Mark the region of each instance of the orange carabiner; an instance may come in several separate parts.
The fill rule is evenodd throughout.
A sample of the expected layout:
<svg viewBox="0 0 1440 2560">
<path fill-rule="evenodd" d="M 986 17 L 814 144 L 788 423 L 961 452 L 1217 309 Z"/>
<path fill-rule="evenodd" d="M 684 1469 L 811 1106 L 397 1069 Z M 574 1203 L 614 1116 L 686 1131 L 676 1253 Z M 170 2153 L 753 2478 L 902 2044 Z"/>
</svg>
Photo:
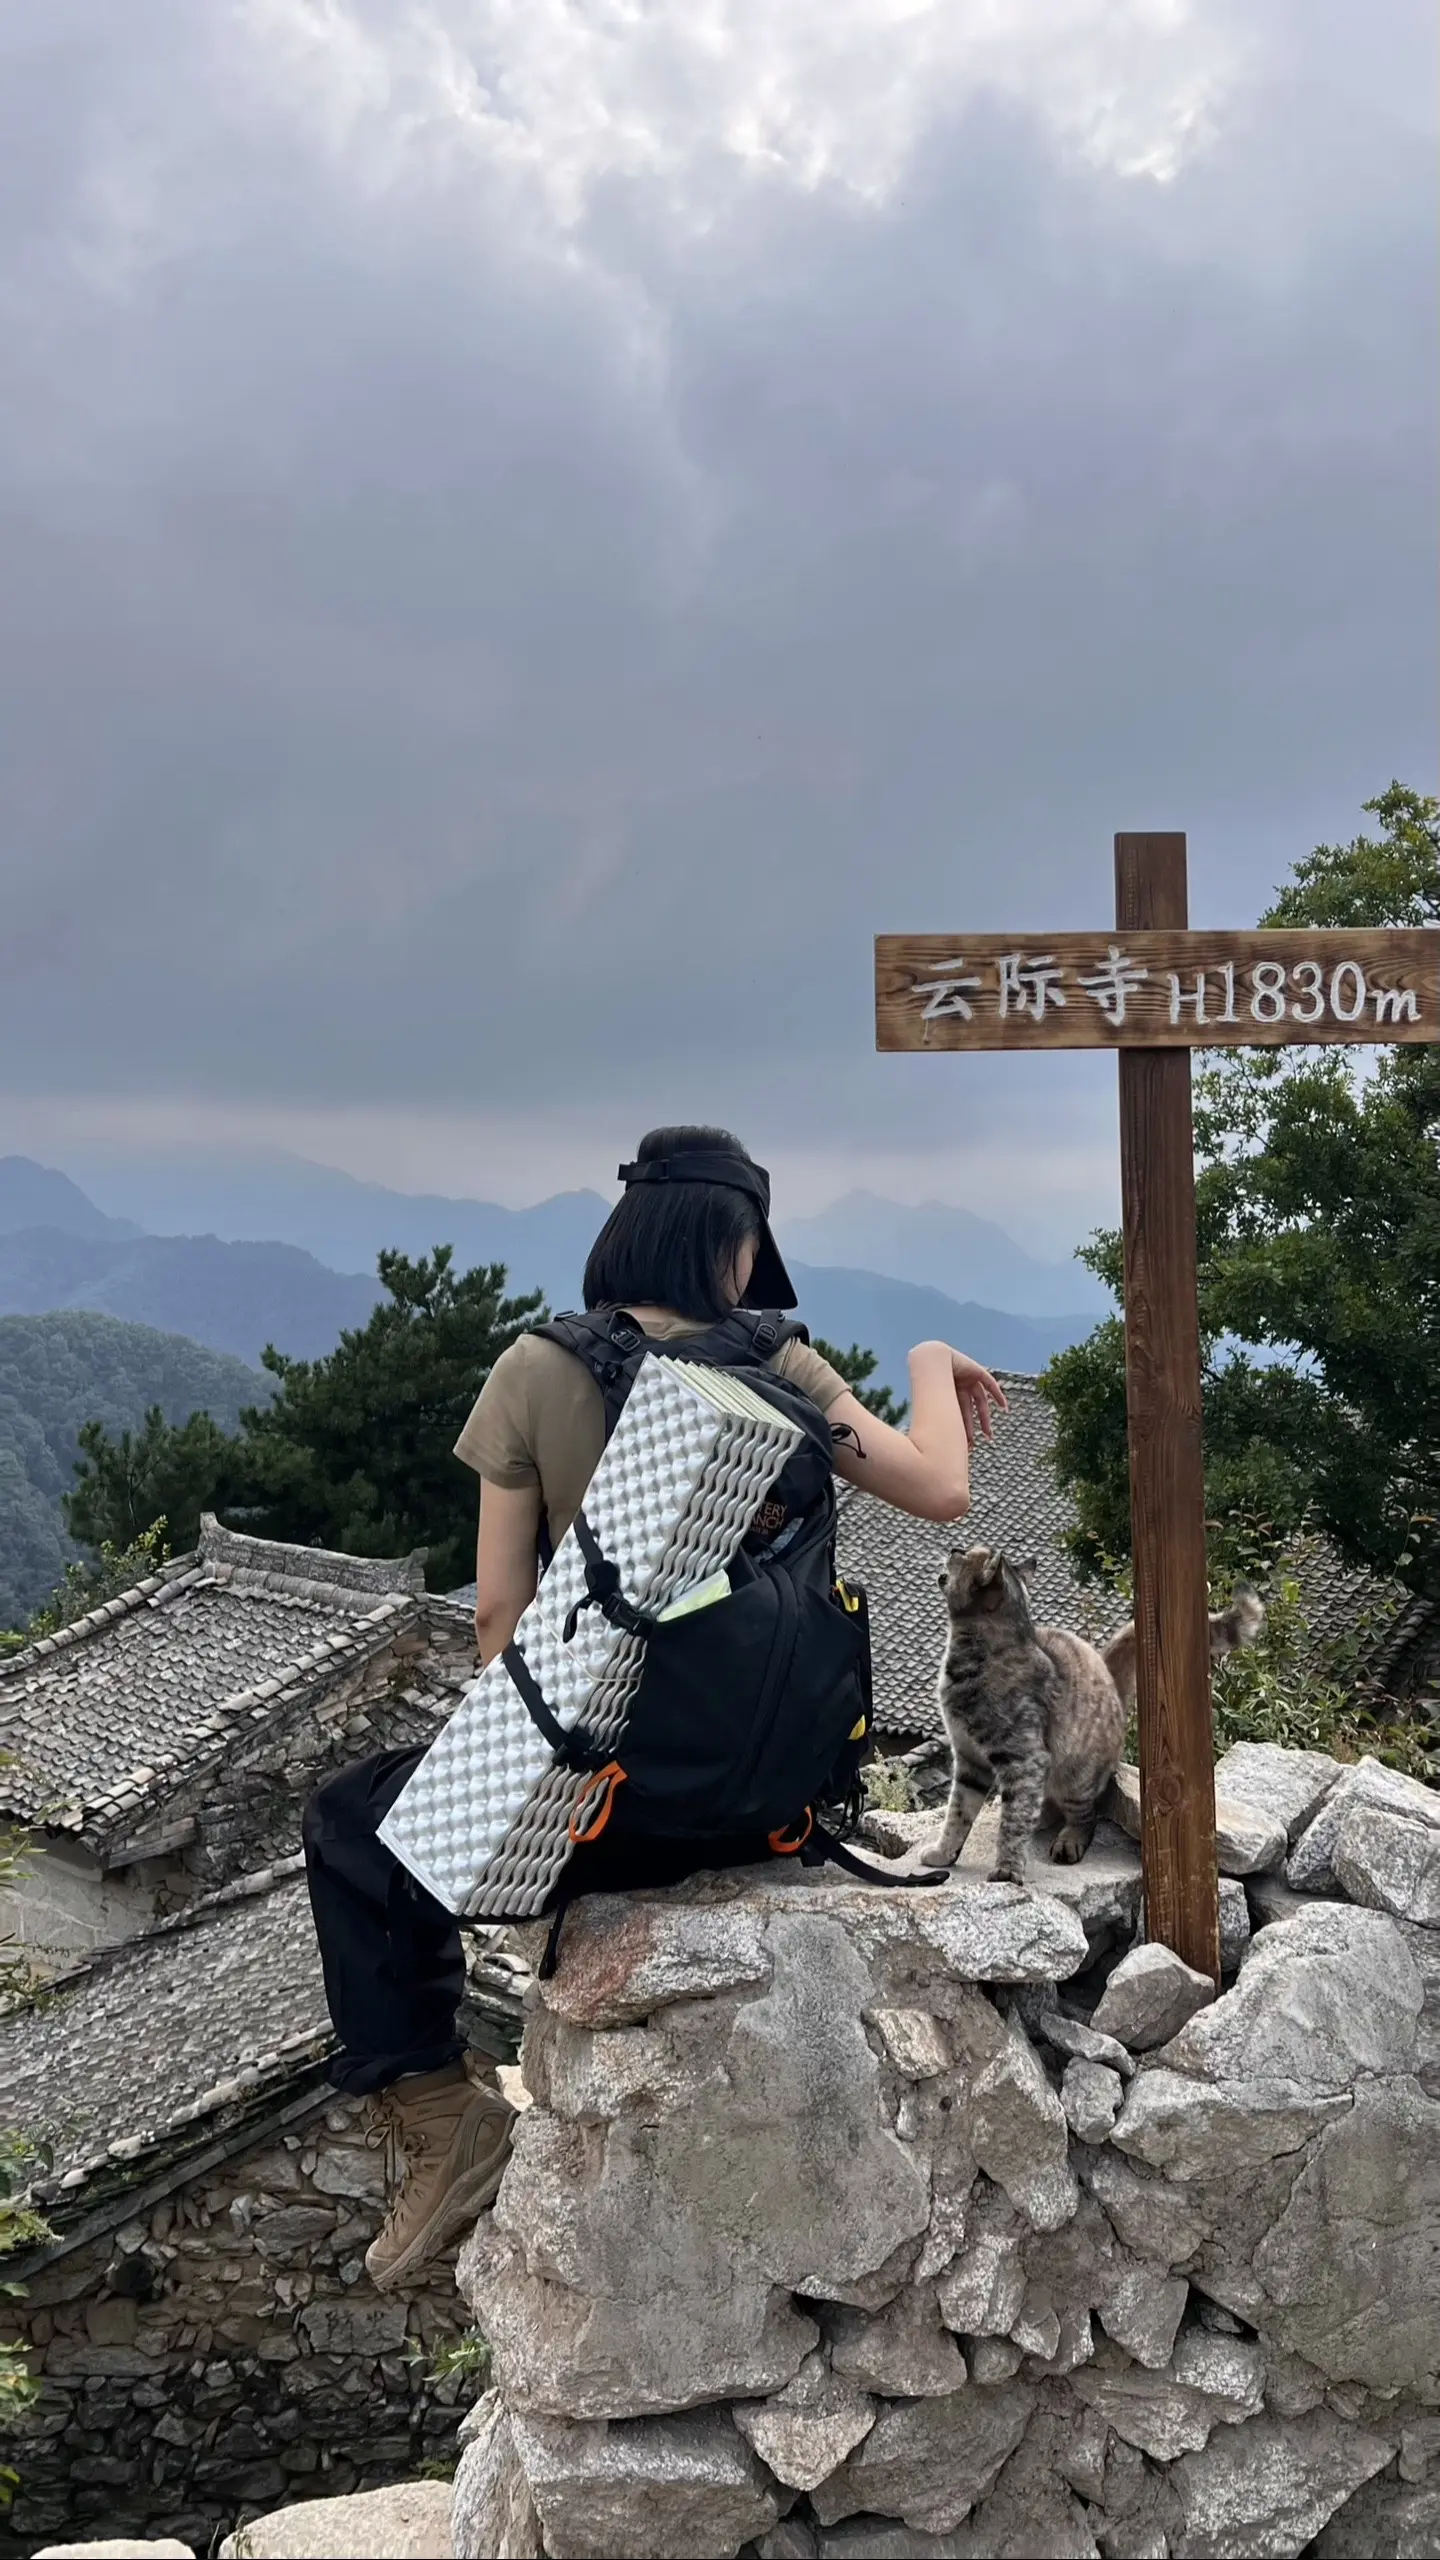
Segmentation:
<svg viewBox="0 0 1440 2560">
<path fill-rule="evenodd" d="M 804 1810 L 803 1828 L 799 1828 L 794 1838 L 786 1836 L 790 1826 L 782 1825 L 768 1835 L 768 1845 L 776 1855 L 796 1854 L 809 1838 L 814 1828 L 814 1818 L 812 1810 L 807 1806 Z"/>
<path fill-rule="evenodd" d="M 613 1760 L 587 1777 L 578 1794 L 568 1825 L 568 1837 L 573 1845 L 587 1845 L 598 1839 L 605 1830 L 613 1810 L 618 1785 L 626 1782 L 627 1774 L 617 1761 Z"/>
</svg>

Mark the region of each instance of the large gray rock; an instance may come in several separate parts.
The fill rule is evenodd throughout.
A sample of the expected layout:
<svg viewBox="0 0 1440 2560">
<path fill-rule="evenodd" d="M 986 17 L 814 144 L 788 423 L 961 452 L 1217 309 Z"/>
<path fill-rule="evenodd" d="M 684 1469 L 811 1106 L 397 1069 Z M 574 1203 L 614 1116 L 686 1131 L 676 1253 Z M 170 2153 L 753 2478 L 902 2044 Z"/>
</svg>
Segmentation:
<svg viewBox="0 0 1440 2560">
<path fill-rule="evenodd" d="M 1405 2080 L 1359 2087 L 1351 2108 L 1324 2131 L 1295 2179 L 1284 2208 L 1253 2251 L 1253 2272 L 1267 2305 L 1265 2333 L 1337 2382 L 1359 2381 L 1375 2392 L 1409 2391 L 1426 2400 L 1440 2399 L 1440 2107 Z"/>
<path fill-rule="evenodd" d="M 807 2492 L 820 2484 L 868 2434 L 879 2412 L 871 2396 L 831 2372 L 820 2353 L 808 2357 L 792 2384 L 769 2400 L 737 2403 L 732 2412 L 736 2426 L 775 2477 L 788 2486 Z"/>
<path fill-rule="evenodd" d="M 1398 1927 L 1376 1914 L 1322 1904 L 1261 1932 L 1234 1988 L 1192 2020 L 1135 2079 L 1112 2137 L 1116 2145 L 1181 2179 L 1221 2177 L 1296 2150 L 1333 2118 L 1348 2112 L 1357 2074 L 1406 2073 L 1413 2065 L 1423 1989 Z"/>
<path fill-rule="evenodd" d="M 1360 2487 L 1330 2519 L 1316 2540 L 1314 2560 L 1409 2560 L 1433 2560 L 1440 2551 L 1440 2485 L 1420 2486 L 1378 2477 Z"/>
<path fill-rule="evenodd" d="M 1087 1960 L 1087 1938 L 1063 1890 L 1063 1878 L 1081 1871 L 1047 1867 L 1034 1890 L 989 1882 L 962 1869 L 949 1881 L 922 1890 L 878 1888 L 809 1869 L 778 1874 L 769 1866 L 697 1877 L 664 1893 L 585 1897 L 571 1914 L 556 1975 L 540 1986 L 545 2005 L 578 2025 L 608 2027 L 637 2023 L 672 2002 L 753 1986 L 767 1979 L 766 1931 L 777 1916 L 830 1918 L 883 1976 L 906 1974 L 908 1958 L 938 1963 L 960 1981 L 1015 1984 L 1064 1980 Z M 545 1932 L 538 1926 L 524 1934 L 527 1952 L 537 1959 Z"/>
<path fill-rule="evenodd" d="M 1409 1813 L 1360 1802 L 1350 1807 L 1332 1852 L 1336 1879 L 1351 1900 L 1427 1927 L 1440 1927 L 1440 1799 L 1436 1797 L 1434 1819 L 1413 1819 Z"/>
<path fill-rule="evenodd" d="M 1116 2071 L 1104 2065 L 1077 2057 L 1068 2063 L 1062 2077 L 1060 2093 L 1062 2109 L 1073 2133 L 1086 2144 L 1099 2144 L 1106 2139 L 1115 2122 L 1124 2098 L 1124 2082 Z"/>
<path fill-rule="evenodd" d="M 765 2532 L 778 2518 L 780 2499 L 726 2411 L 705 2411 L 683 2416 L 605 2424 L 529 2418 L 514 2420 L 514 2441 L 541 2524 L 547 2560 L 669 2560 L 679 2552 L 694 2560 L 731 2560 L 745 2542 Z"/>
<path fill-rule="evenodd" d="M 510 2407 L 589 2418 L 658 2414 L 732 2395 L 749 2398 L 785 2386 L 817 2339 L 816 2328 L 791 2308 L 793 2290 L 836 2300 L 925 2231 L 931 2210 L 927 2156 L 888 2129 L 880 2068 L 861 2019 L 875 2004 L 873 1976 L 839 1921 L 798 1892 L 765 1922 L 768 1987 L 748 1997 L 685 2001 L 658 2014 L 665 2055 L 646 2059 L 647 2102 L 622 2105 L 598 2144 L 582 2125 L 562 2122 L 545 2107 L 551 2049 L 574 2029 L 542 2009 L 527 2031 L 525 2072 L 538 2101 L 516 2127 L 514 2154 L 493 2215 L 462 2256 L 459 2274 L 494 2353 L 496 2379 Z M 612 1977 L 607 2000 L 624 2005 L 623 1986 Z"/>
<path fill-rule="evenodd" d="M 1035 2017 L 1032 2030 L 1054 2049 L 1068 2057 L 1079 2058 L 1111 2069 L 1126 2081 L 1132 2077 L 1135 2069 L 1133 2057 L 1115 2037 L 1095 2030 L 1092 2025 L 1064 2014 L 1055 2008 L 1042 2008 Z"/>
<path fill-rule="evenodd" d="M 1240 1742 L 1231 1746 L 1215 1766 L 1216 1794 L 1249 1805 L 1283 1825 L 1291 1845 L 1310 1822 L 1342 1774 L 1344 1765 L 1324 1753 L 1253 1742 Z"/>
<path fill-rule="evenodd" d="M 865 2391 L 893 2398 L 947 2395 L 964 2386 L 967 2367 L 950 2329 L 941 2319 L 933 2282 L 909 2287 L 877 2314 L 844 2307 L 830 2313 L 826 2322 L 833 2373 Z"/>
<path fill-rule="evenodd" d="M 1244 1888 L 1254 1929 L 1259 1930 L 1276 1922 L 1291 1919 L 1318 1908 L 1323 1900 L 1343 1901 L 1337 1894 L 1326 1897 L 1300 1892 L 1281 1875 L 1272 1873 L 1255 1876 L 1247 1880 Z"/>
<path fill-rule="evenodd" d="M 587 1897 L 576 1906 L 567 1923 L 561 1963 L 539 1987 L 546 2006 L 575 2025 L 603 2029 L 635 2024 L 670 2003 L 768 1982 L 772 1965 L 762 1937 L 762 1913 L 755 1899 L 637 1896 Z"/>
<path fill-rule="evenodd" d="M 453 2484 L 451 2528 L 455 2560 L 541 2560 L 542 2550 L 539 2521 L 509 2423 L 497 2391 L 491 2391 L 475 2406 L 461 2427 L 462 2451 Z"/>
<path fill-rule="evenodd" d="M 1001 2186 L 1021 2214 L 1039 2230 L 1055 2229 L 1073 2214 L 1079 2196 L 1068 2162 L 1068 2140 L 1065 2114 L 1023 2029 L 1012 2018 L 999 2050 L 971 2082 L 967 2129 L 977 2164 Z"/>
<path fill-rule="evenodd" d="M 1384 2439 L 1321 2410 L 1284 2424 L 1262 2414 L 1235 2428 L 1219 2431 L 1203 2450 L 1187 2453 L 1176 2465 L 1171 2479 L 1183 2514 L 1183 2527 L 1173 2546 L 1174 2560 L 1296 2560 L 1340 2506 L 1390 2458 Z"/>
<path fill-rule="evenodd" d="M 452 2494 L 450 2482 L 418 2481 L 348 2496 L 302 2501 L 245 2523 L 221 2544 L 220 2560 L 452 2560 L 451 2514 Z"/>
<path fill-rule="evenodd" d="M 1108 2259 L 1098 2260 L 1093 2286 L 1093 2308 L 1098 2311 L 1109 2337 L 1136 2359 L 1142 2367 L 1160 2369 L 1167 2365 L 1175 2348 L 1176 2335 L 1187 2305 L 1189 2286 L 1183 2278 L 1168 2277 L 1125 2252 L 1117 2252 Z"/>
<path fill-rule="evenodd" d="M 1103 2208 L 1120 2241 L 1142 2258 L 1166 2270 L 1192 2263 L 1208 2232 L 1207 2220 L 1183 2191 L 1161 2177 L 1138 2169 L 1110 2148 L 1102 2148 L 1082 2164 L 1084 2183 Z"/>
<path fill-rule="evenodd" d="M 832 2525 L 849 2516 L 866 2513 L 886 2514 L 927 2532 L 946 2533 L 958 2525 L 991 2486 L 1023 2435 L 1035 2402 L 1034 2390 L 1019 2382 L 982 2390 L 967 2388 L 949 2397 L 897 2403 L 884 2410 L 862 2445 L 813 2495 L 812 2502 L 822 2525 Z"/>
<path fill-rule="evenodd" d="M 1418 2024 L 1414 2071 L 1427 2096 L 1440 2100 L 1440 1931 L 1397 1921 L 1422 1987 L 1422 2010 Z"/>
<path fill-rule="evenodd" d="M 1133 2052 L 1148 2051 L 1168 2043 L 1197 2011 L 1216 1997 L 1210 1978 L 1185 1964 L 1172 1950 L 1156 1942 L 1135 1947 L 1113 1970 L 1091 2020 L 1097 2031 L 1110 2035 Z"/>
<path fill-rule="evenodd" d="M 1030 2560 L 1042 2553 L 1046 2560 L 1100 2560 L 1092 2523 L 1063 2473 L 1062 2462 L 1073 2432 L 1071 2417 L 1042 2410 L 1035 2416 L 1020 2447 L 1005 2464 L 993 2489 L 956 2533 L 954 2548 L 963 2560 Z"/>
<path fill-rule="evenodd" d="M 1346 1769 L 1327 1795 L 1317 1815 L 1297 1841 L 1286 1866 L 1286 1879 L 1294 1888 L 1319 1895 L 1347 1891 L 1336 1861 L 1353 1815 L 1362 1810 L 1385 1817 L 1398 1836 L 1411 1828 L 1422 1836 L 1414 1847 L 1422 1883 L 1429 1865 L 1423 1836 L 1440 1829 L 1440 1793 L 1368 1756 Z M 1376 1842 L 1379 1826 L 1362 1824 L 1355 1835 L 1358 1843 Z M 1424 1921 L 1423 1911 L 1400 1910 L 1398 1916 Z M 1397 1838 L 1397 1858 L 1402 1845 Z"/>
<path fill-rule="evenodd" d="M 1111 2135 L 1113 2143 L 1181 2180 L 1213 2179 L 1254 2169 L 1277 2157 L 1297 2151 L 1330 2120 L 1346 2111 L 1348 2101 L 1341 2095 L 1299 2090 L 1293 2084 L 1258 2079 L 1240 2087 L 1208 2083 L 1187 2074 L 1157 2066 L 1139 2077 Z"/>
<path fill-rule="evenodd" d="M 1021 2250 L 1021 2233 L 1016 2220 L 1006 2211 L 991 2210 L 939 2281 L 937 2293 L 940 2312 L 947 2325 L 959 2334 L 978 2337 L 1008 2335 L 1023 2302 L 1027 2278 Z"/>
<path fill-rule="evenodd" d="M 1101 1820 L 1083 1860 L 1073 1865 L 1057 1864 L 1049 1858 L 1047 1835 L 1039 1835 L 1028 1849 L 1025 1864 L 1026 1891 L 1059 1902 L 1081 1924 L 1092 1957 L 1130 1940 L 1144 1892 L 1138 1846 L 1116 1823 Z M 994 1800 L 983 1809 L 970 1834 L 955 1872 L 957 1880 L 991 1871 L 998 1849 L 999 1804 Z M 1057 1971 L 1051 1979 L 1066 1978 Z"/>
<path fill-rule="evenodd" d="M 1221 1794 L 1217 1769 L 1215 1807 L 1217 1864 L 1222 1875 L 1237 1877 L 1282 1866 L 1286 1855 L 1287 1835 L 1284 1821 L 1252 1799 Z M 1140 1773 L 1131 1764 L 1120 1764 L 1106 1800 L 1106 1814 L 1136 1840 L 1141 1838 Z"/>
<path fill-rule="evenodd" d="M 135 2539 L 127 2538 L 46 2545 L 34 2555 L 34 2560 L 196 2560 L 191 2546 L 168 2537 L 157 2539 Z"/>
<path fill-rule="evenodd" d="M 660 2188 L 646 2201 L 644 2147 L 630 2135 L 608 2146 L 599 2192 L 587 2193 L 574 2161 L 573 2189 L 563 2161 L 542 2163 L 553 2176 L 518 2179 L 513 2159 L 504 2191 L 508 2209 L 523 2217 L 527 2197 L 535 2197 L 534 2268 L 495 2213 L 482 2216 L 457 2262 L 457 2282 L 489 2341 L 496 2380 L 510 2409 L 598 2418 L 670 2411 L 727 2395 L 750 2396 L 784 2388 L 818 2340 L 818 2325 L 795 2312 L 786 2293 L 749 2267 L 731 2265 L 722 2244 L 681 2210 L 674 2196 Z M 566 2283 L 550 2272 L 545 2259 L 561 2258 L 574 2280 Z M 547 2120 L 536 2111 L 538 2146 L 546 2141 Z"/>
<path fill-rule="evenodd" d="M 1194 2332 L 1177 2341 L 1174 2359 L 1165 2370 L 1085 2368 L 1072 2375 L 1071 2386 L 1079 2399 L 1122 2439 L 1153 2459 L 1169 2462 L 1206 2446 L 1216 2426 L 1241 2424 L 1262 2408 L 1265 2368 L 1264 2352 L 1251 2343 L 1208 2338 Z"/>
<path fill-rule="evenodd" d="M 1219 1926 L 1221 1971 L 1224 1976 L 1233 1975 L 1243 1961 L 1251 1939 L 1252 1923 L 1246 1883 L 1228 1875 L 1219 1878 Z"/>
</svg>

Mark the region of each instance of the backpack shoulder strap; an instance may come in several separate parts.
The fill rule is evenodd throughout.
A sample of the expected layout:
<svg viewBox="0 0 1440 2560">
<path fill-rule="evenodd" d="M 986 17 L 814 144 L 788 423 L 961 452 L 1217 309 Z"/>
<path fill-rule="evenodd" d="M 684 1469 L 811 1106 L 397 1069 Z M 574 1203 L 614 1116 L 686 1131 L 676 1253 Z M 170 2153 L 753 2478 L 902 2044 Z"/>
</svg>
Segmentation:
<svg viewBox="0 0 1440 2560">
<path fill-rule="evenodd" d="M 642 1328 L 621 1311 L 566 1312 L 533 1329 L 540 1338 L 554 1341 L 582 1362 L 601 1391 L 605 1409 L 605 1435 L 608 1442 L 641 1364 L 652 1345 Z"/>
<path fill-rule="evenodd" d="M 705 1331 L 675 1346 L 685 1357 L 705 1361 L 720 1367 L 764 1365 L 790 1340 L 809 1342 L 809 1332 L 804 1323 L 776 1312 L 737 1307 Z"/>
</svg>

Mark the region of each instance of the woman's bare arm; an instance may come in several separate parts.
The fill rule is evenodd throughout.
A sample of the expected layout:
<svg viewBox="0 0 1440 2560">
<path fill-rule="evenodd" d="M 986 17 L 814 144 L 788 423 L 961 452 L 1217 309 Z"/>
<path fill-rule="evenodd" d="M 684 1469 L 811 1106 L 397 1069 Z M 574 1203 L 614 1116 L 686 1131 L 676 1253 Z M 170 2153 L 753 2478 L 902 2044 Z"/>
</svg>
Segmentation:
<svg viewBox="0 0 1440 2560">
<path fill-rule="evenodd" d="M 536 1594 L 538 1575 L 538 1543 L 542 1497 L 538 1485 L 514 1489 L 483 1483 L 477 1545 L 477 1601 L 475 1615 L 477 1644 L 482 1662 L 489 1663 L 510 1643 L 523 1611 Z"/>
<path fill-rule="evenodd" d="M 910 1353 L 911 1416 L 904 1432 L 880 1421 L 849 1392 L 827 1409 L 831 1429 L 849 1429 L 855 1441 L 837 1441 L 834 1463 L 838 1475 L 915 1517 L 938 1521 L 958 1519 L 969 1510 L 969 1453 L 977 1437 L 991 1437 L 991 1408 L 1008 1409 L 1003 1389 L 986 1369 L 941 1341 L 918 1344 Z"/>
</svg>

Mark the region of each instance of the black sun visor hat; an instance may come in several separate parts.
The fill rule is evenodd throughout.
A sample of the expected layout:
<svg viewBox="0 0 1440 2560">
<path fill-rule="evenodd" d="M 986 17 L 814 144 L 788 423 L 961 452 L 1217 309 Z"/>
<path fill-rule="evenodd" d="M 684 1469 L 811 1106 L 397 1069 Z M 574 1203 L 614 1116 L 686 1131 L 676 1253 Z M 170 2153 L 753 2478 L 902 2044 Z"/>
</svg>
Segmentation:
<svg viewBox="0 0 1440 2560">
<path fill-rule="evenodd" d="M 740 1303 L 749 1307 L 781 1311 L 794 1308 L 799 1301 L 769 1226 L 770 1186 L 768 1173 L 747 1157 L 720 1150 L 687 1150 L 663 1157 L 618 1166 L 618 1178 L 627 1188 L 640 1183 L 712 1185 L 736 1189 L 754 1202 L 759 1213 L 759 1238 L 753 1271 Z"/>
</svg>

